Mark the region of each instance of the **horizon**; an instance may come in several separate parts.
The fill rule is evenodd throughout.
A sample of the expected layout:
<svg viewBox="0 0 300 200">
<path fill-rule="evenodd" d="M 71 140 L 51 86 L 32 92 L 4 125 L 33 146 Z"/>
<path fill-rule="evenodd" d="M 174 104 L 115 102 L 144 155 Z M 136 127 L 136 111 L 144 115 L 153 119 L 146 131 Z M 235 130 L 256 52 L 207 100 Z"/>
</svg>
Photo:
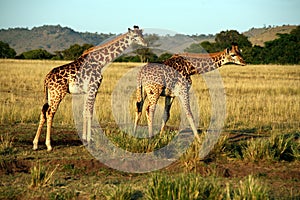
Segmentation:
<svg viewBox="0 0 300 200">
<path fill-rule="evenodd" d="M 30 27 L 16 27 L 0 28 L 0 30 L 19 29 L 26 29 L 30 31 L 34 29 L 34 28 L 38 28 L 46 26 L 51 26 L 56 27 L 54 26 L 59 26 L 62 28 L 67 28 L 79 33 L 83 33 L 102 34 L 113 34 L 118 35 L 116 34 L 121 34 L 121 31 L 120 33 L 106 32 L 93 32 L 77 30 L 72 27 L 68 26 L 64 26 L 60 24 L 44 24 L 42 25 Z M 281 25 L 265 25 L 262 27 L 252 27 L 242 32 L 238 31 L 240 30 L 236 30 L 237 31 L 241 34 L 251 30 L 252 29 L 264 29 L 280 27 L 289 26 L 299 26 L 300 24 L 283 24 Z M 175 34 L 180 34 L 190 36 L 197 36 L 201 35 L 210 36 L 210 35 L 214 36 L 222 31 L 225 31 L 234 30 L 236 29 L 228 29 L 220 30 L 220 32 L 214 33 L 207 33 L 209 34 L 201 33 L 187 34 L 179 33 L 172 31 L 169 30 L 157 29 L 163 33 L 165 33 L 165 31 L 174 33 Z M 154 30 L 156 29 L 150 28 L 145 28 L 148 30 Z"/>
<path fill-rule="evenodd" d="M 300 6 L 300 1 L 296 0 L 283 1 L 279 0 L 246 0 L 241 2 L 236 0 L 229 0 L 225 2 L 221 0 L 191 0 L 187 1 L 173 0 L 166 0 L 162 1 L 154 0 L 150 2 L 142 2 L 137 0 L 123 1 L 119 1 L 101 0 L 103 1 L 92 0 L 87 3 L 77 0 L 69 1 L 71 0 L 62 1 L 56 0 L 46 1 L 30 0 L 26 1 L 12 0 L 6 1 L 4 0 L 0 2 L 0 29 L 4 29 L 22 27 L 32 28 L 41 26 L 45 24 L 55 25 L 59 24 L 63 27 L 70 27 L 78 32 L 105 33 L 122 33 L 134 25 L 139 25 L 141 29 L 148 28 L 167 30 L 171 30 L 177 33 L 186 35 L 205 34 L 215 34 L 223 30 L 236 30 L 239 32 L 244 32 L 254 27 L 280 26 L 286 24 L 299 24 L 300 20 L 300 16 L 298 9 Z"/>
</svg>

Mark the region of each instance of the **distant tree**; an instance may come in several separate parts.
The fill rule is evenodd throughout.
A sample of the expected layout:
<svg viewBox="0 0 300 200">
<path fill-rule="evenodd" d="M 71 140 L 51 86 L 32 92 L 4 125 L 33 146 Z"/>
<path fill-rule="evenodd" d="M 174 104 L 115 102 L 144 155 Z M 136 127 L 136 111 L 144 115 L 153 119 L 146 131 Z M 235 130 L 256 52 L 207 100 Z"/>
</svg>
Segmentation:
<svg viewBox="0 0 300 200">
<path fill-rule="evenodd" d="M 124 55 L 122 56 L 121 56 L 114 60 L 114 62 L 141 62 L 140 57 L 138 55 L 132 56 L 128 56 Z"/>
<path fill-rule="evenodd" d="M 57 51 L 53 52 L 56 54 L 52 57 L 52 60 L 63 60 L 63 56 L 62 51 Z"/>
<path fill-rule="evenodd" d="M 278 34 L 279 38 L 272 41 L 265 42 L 265 48 L 266 56 L 265 61 L 266 63 L 285 64 L 300 64 L 300 27 L 299 25 L 296 29 L 292 30 L 290 34 Z"/>
<path fill-rule="evenodd" d="M 158 58 L 158 56 L 152 52 L 152 50 L 148 48 L 140 48 L 142 49 L 138 49 L 134 52 L 139 56 L 141 62 L 156 62 Z"/>
<path fill-rule="evenodd" d="M 55 55 L 53 55 L 45 50 L 41 49 L 35 49 L 37 50 L 33 50 L 25 52 L 23 52 L 20 56 L 19 54 L 18 58 L 31 59 L 50 59 Z"/>
<path fill-rule="evenodd" d="M 254 46 L 250 48 L 244 48 L 242 53 L 243 55 L 243 57 L 246 62 L 246 63 L 253 64 L 261 64 L 266 63 L 265 59 L 266 55 L 265 49 L 263 47 L 255 45 L 256 46 Z"/>
<path fill-rule="evenodd" d="M 168 59 L 173 55 L 169 53 L 165 53 L 161 54 L 157 59 L 157 62 L 160 63 L 161 63 Z"/>
<path fill-rule="evenodd" d="M 74 60 L 78 58 L 84 51 L 94 46 L 90 44 L 83 44 L 81 47 L 79 44 L 75 44 L 73 45 L 72 45 L 67 49 L 61 52 L 62 55 L 64 60 Z"/>
<path fill-rule="evenodd" d="M 228 31 L 221 31 L 220 33 L 216 34 L 215 42 L 219 51 L 231 46 L 232 43 L 234 42 L 238 44 L 240 48 L 251 47 L 252 47 L 252 45 L 250 41 L 249 41 L 247 37 L 235 30 L 232 30 Z"/>
<path fill-rule="evenodd" d="M 0 58 L 14 58 L 16 55 L 16 51 L 14 49 L 10 48 L 9 44 L 5 43 L 1 41 L 0 42 Z"/>
<path fill-rule="evenodd" d="M 240 48 L 250 48 L 252 45 L 250 41 L 249 41 L 247 37 L 234 30 L 229 30 L 231 31 L 222 31 L 216 35 L 214 44 L 208 41 L 205 41 L 201 43 L 192 44 L 187 48 L 185 50 L 186 52 L 199 53 L 206 53 L 206 52 L 210 53 L 222 51 L 226 48 L 230 47 L 233 42 L 237 43 L 238 44 Z"/>
</svg>

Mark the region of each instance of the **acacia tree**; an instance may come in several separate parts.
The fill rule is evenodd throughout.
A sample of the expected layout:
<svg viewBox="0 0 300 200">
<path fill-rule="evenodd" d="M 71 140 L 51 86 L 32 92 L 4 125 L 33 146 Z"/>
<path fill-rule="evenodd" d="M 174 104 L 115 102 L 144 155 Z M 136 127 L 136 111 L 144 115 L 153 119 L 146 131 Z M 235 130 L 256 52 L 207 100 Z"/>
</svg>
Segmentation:
<svg viewBox="0 0 300 200">
<path fill-rule="evenodd" d="M 16 55 L 16 51 L 12 48 L 10 48 L 9 44 L 8 44 L 4 42 L 0 41 L 0 58 L 14 58 Z"/>
<path fill-rule="evenodd" d="M 83 52 L 91 47 L 93 47 L 93 45 L 91 44 L 84 44 L 81 46 L 78 44 L 73 44 L 75 45 L 71 45 L 68 49 L 66 49 L 60 53 L 62 54 L 64 60 L 74 60 L 78 58 Z"/>
<path fill-rule="evenodd" d="M 37 50 L 32 50 L 25 52 L 23 52 L 20 56 L 19 54 L 18 58 L 29 59 L 50 59 L 54 56 L 52 54 L 43 49 L 35 49 Z"/>
<path fill-rule="evenodd" d="M 221 31 L 220 33 L 216 34 L 215 41 L 217 47 L 219 51 L 220 51 L 230 46 L 234 42 L 238 44 L 240 48 L 251 47 L 252 47 L 252 45 L 251 43 L 245 35 L 239 33 L 239 32 L 235 30 L 232 30 L 228 31 Z"/>
<path fill-rule="evenodd" d="M 299 25 L 296 29 L 292 30 L 290 34 L 278 34 L 279 38 L 272 41 L 265 42 L 265 45 L 264 50 L 266 54 L 265 58 L 265 62 L 267 63 L 284 64 L 299 64 L 300 62 L 300 27 Z"/>
<path fill-rule="evenodd" d="M 203 41 L 205 42 L 194 44 L 196 43 L 189 45 L 191 46 L 185 49 L 186 52 L 199 53 L 204 53 L 208 52 L 209 53 L 221 51 L 231 46 L 232 43 L 234 42 L 238 44 L 240 48 L 251 48 L 252 46 L 251 42 L 249 41 L 247 37 L 235 30 L 231 30 L 227 31 L 221 31 L 220 33 L 216 34 L 215 40 L 216 41 L 212 43 L 208 41 Z"/>
</svg>

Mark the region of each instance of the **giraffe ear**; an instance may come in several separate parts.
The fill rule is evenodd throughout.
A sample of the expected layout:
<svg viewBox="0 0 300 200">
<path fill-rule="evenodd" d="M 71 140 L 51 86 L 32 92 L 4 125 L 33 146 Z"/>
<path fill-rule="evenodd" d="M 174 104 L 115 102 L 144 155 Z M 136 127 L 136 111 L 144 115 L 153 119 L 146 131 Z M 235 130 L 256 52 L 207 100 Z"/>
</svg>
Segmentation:
<svg viewBox="0 0 300 200">
<path fill-rule="evenodd" d="M 128 32 L 132 31 L 130 30 L 132 29 L 128 28 Z"/>
<path fill-rule="evenodd" d="M 229 54 L 230 52 L 230 48 L 226 48 L 226 53 Z"/>
</svg>

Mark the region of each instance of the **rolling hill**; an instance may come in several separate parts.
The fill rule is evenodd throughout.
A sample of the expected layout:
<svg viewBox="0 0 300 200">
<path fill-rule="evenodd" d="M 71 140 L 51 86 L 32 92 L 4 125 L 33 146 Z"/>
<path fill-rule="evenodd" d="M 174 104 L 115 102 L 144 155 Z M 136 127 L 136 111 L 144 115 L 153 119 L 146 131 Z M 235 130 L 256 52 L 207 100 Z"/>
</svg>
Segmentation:
<svg viewBox="0 0 300 200">
<path fill-rule="evenodd" d="M 78 32 L 68 27 L 62 27 L 59 25 L 43 25 L 45 26 L 35 27 L 31 29 L 25 28 L 18 28 L 0 29 L 0 41 L 7 43 L 19 54 L 30 50 L 39 49 L 44 49 L 52 53 L 56 51 L 61 51 L 69 48 L 72 44 L 77 44 L 81 45 L 86 43 L 89 44 L 97 45 L 106 39 L 115 35 L 116 34 L 108 33 L 110 34 L 100 33 Z M 248 37 L 252 44 L 255 45 L 263 46 L 264 42 L 276 39 L 278 37 L 276 33 L 289 33 L 297 26 L 289 25 L 282 25 L 284 26 L 257 28 L 252 28 L 242 34 Z M 214 40 L 214 35 L 197 35 L 189 36 L 193 39 L 198 42 L 202 42 L 206 40 L 213 42 Z"/>
<path fill-rule="evenodd" d="M 270 27 L 272 26 L 261 28 L 252 28 L 249 30 L 243 33 L 244 35 L 248 37 L 249 40 L 253 45 L 264 46 L 264 42 L 273 40 L 279 37 L 276 35 L 279 34 L 289 33 L 298 26 L 294 25 L 284 25 L 282 26 Z"/>
<path fill-rule="evenodd" d="M 60 51 L 68 48 L 72 45 L 77 43 L 81 45 L 86 43 L 89 44 L 97 45 L 106 39 L 114 35 L 115 34 L 106 34 L 90 33 L 86 32 L 86 33 L 77 32 L 70 28 L 66 27 L 62 27 L 59 25 L 54 26 L 52 25 L 46 25 L 39 27 L 35 27 L 31 29 L 24 28 L 2 29 L 0 31 L 0 40 L 9 44 L 11 48 L 15 49 L 18 55 L 23 52 L 35 49 L 44 49 L 52 53 L 56 51 Z"/>
</svg>

